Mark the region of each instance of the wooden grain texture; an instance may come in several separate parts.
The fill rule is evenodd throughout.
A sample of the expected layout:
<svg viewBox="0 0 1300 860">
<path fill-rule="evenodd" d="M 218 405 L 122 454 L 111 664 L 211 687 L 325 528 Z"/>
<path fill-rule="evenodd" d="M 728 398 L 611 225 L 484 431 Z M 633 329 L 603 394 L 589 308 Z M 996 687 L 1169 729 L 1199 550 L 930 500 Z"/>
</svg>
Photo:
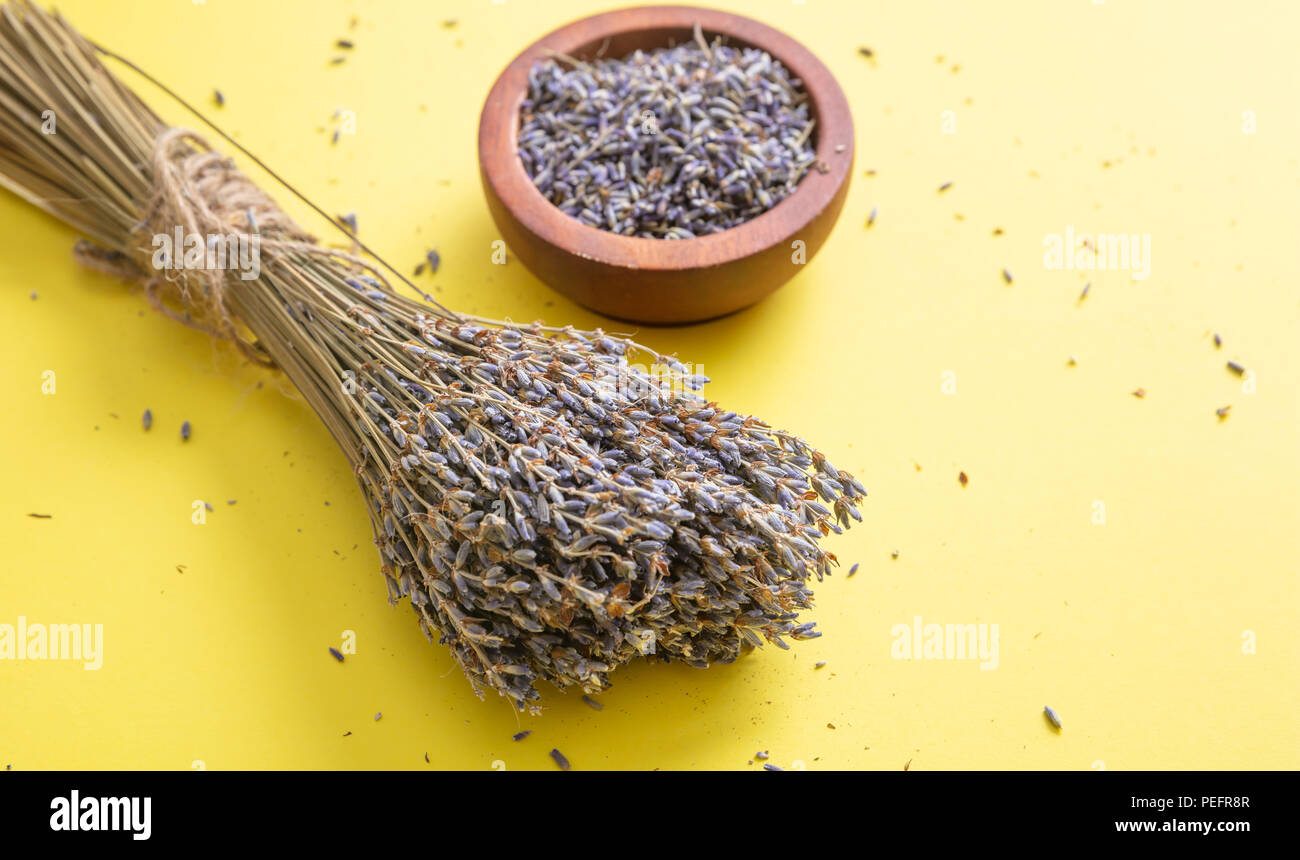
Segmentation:
<svg viewBox="0 0 1300 860">
<path fill-rule="evenodd" d="M 486 99 L 479 125 L 479 168 L 490 211 L 510 250 L 541 280 L 580 304 L 617 319 L 650 324 L 684 324 L 724 316 L 759 301 L 793 277 L 823 244 L 842 208 L 854 159 L 854 129 L 846 97 L 825 65 L 791 37 L 751 19 L 715 10 L 683 6 L 649 6 L 616 11 L 581 19 L 544 36 L 517 56 L 500 75 Z M 817 159 L 829 168 L 825 173 L 812 169 L 792 194 L 769 211 L 737 227 L 718 234 L 686 240 L 667 240 L 620 236 L 583 224 L 552 205 L 533 185 L 516 153 L 520 106 L 526 95 L 529 69 L 555 52 L 587 59 L 603 49 L 603 56 L 620 57 L 637 49 L 650 50 L 689 40 L 698 21 L 708 39 L 719 33 L 731 42 L 763 49 L 784 64 L 810 95 Z"/>
</svg>

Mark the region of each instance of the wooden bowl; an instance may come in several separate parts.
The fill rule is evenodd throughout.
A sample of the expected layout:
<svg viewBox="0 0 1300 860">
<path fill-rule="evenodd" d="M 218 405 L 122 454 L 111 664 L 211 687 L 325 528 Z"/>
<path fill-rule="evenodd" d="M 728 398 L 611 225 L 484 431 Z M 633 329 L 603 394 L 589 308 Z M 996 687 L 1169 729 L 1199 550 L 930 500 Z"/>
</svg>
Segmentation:
<svg viewBox="0 0 1300 860">
<path fill-rule="evenodd" d="M 618 319 L 651 324 L 691 323 L 726 315 L 757 302 L 793 277 L 823 244 L 842 208 L 854 157 L 854 130 L 847 100 L 826 66 L 792 38 L 756 21 L 725 12 L 688 6 L 647 6 L 604 13 L 571 23 L 539 39 L 514 59 L 495 82 L 481 113 L 478 142 L 481 177 L 492 215 L 510 250 L 541 280 L 583 306 Z M 518 156 L 519 113 L 533 65 L 556 52 L 587 60 L 597 54 L 620 58 L 638 49 L 651 50 L 691 40 L 697 21 L 708 39 L 722 34 L 730 43 L 760 48 L 782 62 L 810 96 L 810 111 L 816 122 L 812 137 L 818 160 L 829 170 L 810 169 L 792 194 L 764 214 L 722 233 L 682 240 L 627 237 L 591 227 L 562 212 L 536 189 Z"/>
</svg>

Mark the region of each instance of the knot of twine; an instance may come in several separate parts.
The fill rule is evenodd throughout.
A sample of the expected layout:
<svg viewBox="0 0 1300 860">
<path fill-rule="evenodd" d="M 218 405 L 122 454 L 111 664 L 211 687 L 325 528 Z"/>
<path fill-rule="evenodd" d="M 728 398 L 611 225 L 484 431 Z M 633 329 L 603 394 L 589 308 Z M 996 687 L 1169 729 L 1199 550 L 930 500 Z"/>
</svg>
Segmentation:
<svg viewBox="0 0 1300 860">
<path fill-rule="evenodd" d="M 230 290 L 256 288 L 265 276 L 244 282 L 238 268 L 188 268 L 183 264 L 186 247 L 171 247 L 164 266 L 158 266 L 160 245 L 174 242 L 178 227 L 185 238 L 198 236 L 206 254 L 210 237 L 233 237 L 248 242 L 256 235 L 260 265 L 270 263 L 276 252 L 295 251 L 340 256 L 316 244 L 315 239 L 296 224 L 228 158 L 216 153 L 202 137 L 187 129 L 167 128 L 156 138 L 153 155 L 153 186 L 140 223 L 131 231 L 126 253 L 104 249 L 84 239 L 75 246 L 74 256 L 86 266 L 140 283 L 153 308 L 184 324 L 235 344 L 242 354 L 260 365 L 275 366 L 268 352 L 231 312 Z"/>
</svg>

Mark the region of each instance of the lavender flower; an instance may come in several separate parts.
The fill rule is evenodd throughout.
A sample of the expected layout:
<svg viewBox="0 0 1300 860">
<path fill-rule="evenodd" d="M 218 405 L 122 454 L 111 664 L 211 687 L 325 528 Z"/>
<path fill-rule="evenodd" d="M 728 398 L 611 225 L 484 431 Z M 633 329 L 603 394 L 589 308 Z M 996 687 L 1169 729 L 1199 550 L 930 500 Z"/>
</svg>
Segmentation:
<svg viewBox="0 0 1300 860">
<path fill-rule="evenodd" d="M 563 212 L 592 227 L 627 236 L 684 239 L 721 232 L 763 214 L 793 192 L 816 158 L 810 139 L 814 124 L 802 83 L 769 54 L 761 50 L 706 43 L 697 27 L 696 40 L 676 47 L 587 62 L 562 57 L 538 63 L 530 72 L 528 95 L 521 108 L 518 156 L 538 190 Z"/>
</svg>

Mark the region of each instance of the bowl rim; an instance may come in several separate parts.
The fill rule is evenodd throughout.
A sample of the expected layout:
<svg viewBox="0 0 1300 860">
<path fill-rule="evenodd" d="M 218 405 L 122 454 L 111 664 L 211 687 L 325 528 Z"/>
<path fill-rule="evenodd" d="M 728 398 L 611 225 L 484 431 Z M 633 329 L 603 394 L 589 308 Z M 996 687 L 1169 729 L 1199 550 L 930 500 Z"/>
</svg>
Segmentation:
<svg viewBox="0 0 1300 860">
<path fill-rule="evenodd" d="M 759 21 L 724 11 L 692 6 L 648 5 L 600 13 L 570 22 L 532 42 L 511 61 L 494 82 L 480 115 L 478 152 L 482 177 L 519 225 L 550 245 L 609 266 L 652 271 L 673 271 L 717 266 L 740 260 L 795 239 L 833 200 L 853 168 L 855 140 L 851 114 L 845 94 L 825 64 L 795 39 Z M 783 64 L 811 97 L 817 121 L 814 133 L 816 162 L 826 165 L 826 172 L 811 167 L 794 191 L 774 207 L 745 223 L 716 234 L 677 240 L 622 236 L 583 223 L 562 211 L 537 190 L 518 156 L 519 109 L 527 91 L 529 71 L 538 60 L 550 58 L 552 51 L 567 54 L 608 37 L 646 29 L 691 28 L 697 21 L 708 38 L 716 33 L 765 51 Z"/>
</svg>

